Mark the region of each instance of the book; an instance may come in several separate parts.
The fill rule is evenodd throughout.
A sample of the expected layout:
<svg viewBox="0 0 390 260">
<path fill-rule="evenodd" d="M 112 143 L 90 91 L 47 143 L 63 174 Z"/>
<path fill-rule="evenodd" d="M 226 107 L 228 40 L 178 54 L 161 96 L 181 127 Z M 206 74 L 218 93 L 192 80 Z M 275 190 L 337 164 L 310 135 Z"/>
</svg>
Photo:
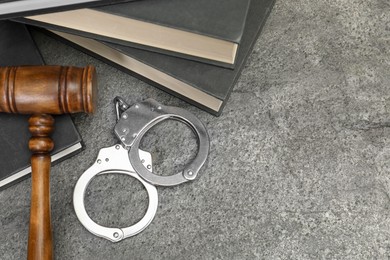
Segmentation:
<svg viewBox="0 0 390 260">
<path fill-rule="evenodd" d="M 127 0 L 65 0 L 67 1 L 61 0 L 0 0 L 0 19 L 7 19 L 29 15 L 34 15 L 46 13 L 50 12 L 61 11 L 79 8 L 84 7 L 89 7 L 103 5 L 108 5 L 114 3 L 122 2 Z"/>
<path fill-rule="evenodd" d="M 29 115 L 20 115 L 0 113 L 0 190 L 1 190 L 28 177 L 31 172 L 30 161 L 31 154 L 28 147 L 28 142 L 31 135 L 28 129 L 28 121 Z M 28 30 L 25 25 L 3 20 L 5 21 L 0 21 L 0 33 L 2 37 L 0 39 L 0 66 L 35 65 L 44 65 L 43 60 Z M 55 130 L 52 136 L 54 141 L 55 147 L 51 154 L 53 163 L 56 163 L 80 151 L 83 147 L 81 138 L 75 127 L 71 118 L 68 114 L 67 115 L 55 116 Z"/>
<path fill-rule="evenodd" d="M 250 53 L 257 38 L 274 4 L 274 0 L 252 0 L 247 18 L 245 31 L 242 38 L 240 48 L 237 57 L 237 63 L 234 69 L 230 69 L 197 62 L 138 49 L 95 40 L 61 32 L 52 32 L 55 37 L 77 48 L 143 80 L 166 91 L 215 115 L 220 115 L 241 72 L 247 58 Z"/>
<path fill-rule="evenodd" d="M 196 0 L 144 0 L 95 8 L 75 10 L 35 16 L 26 17 L 18 20 L 19 21 L 53 30 L 69 33 L 122 45 L 138 48 L 146 50 L 231 68 L 234 67 L 244 28 L 250 0 Z"/>
</svg>

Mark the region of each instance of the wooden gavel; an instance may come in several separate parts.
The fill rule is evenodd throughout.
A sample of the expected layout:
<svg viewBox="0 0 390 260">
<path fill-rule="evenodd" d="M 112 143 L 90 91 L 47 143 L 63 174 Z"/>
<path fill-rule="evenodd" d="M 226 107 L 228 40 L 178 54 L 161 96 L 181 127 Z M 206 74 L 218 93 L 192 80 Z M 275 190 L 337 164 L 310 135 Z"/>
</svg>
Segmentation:
<svg viewBox="0 0 390 260">
<path fill-rule="evenodd" d="M 94 67 L 88 66 L 84 68 L 56 66 L 21 66 L 19 67 L 0 67 L 0 112 L 20 114 L 32 114 L 29 120 L 29 129 L 32 135 L 29 144 L 29 148 L 32 152 L 31 162 L 32 168 L 32 182 L 28 253 L 28 260 L 41 260 L 52 259 L 52 238 L 50 204 L 50 168 L 51 160 L 50 153 L 55 145 L 49 136 L 54 129 L 54 120 L 51 114 L 57 114 L 84 112 L 90 113 L 94 112 L 97 97 L 96 88 L 96 73 Z"/>
</svg>

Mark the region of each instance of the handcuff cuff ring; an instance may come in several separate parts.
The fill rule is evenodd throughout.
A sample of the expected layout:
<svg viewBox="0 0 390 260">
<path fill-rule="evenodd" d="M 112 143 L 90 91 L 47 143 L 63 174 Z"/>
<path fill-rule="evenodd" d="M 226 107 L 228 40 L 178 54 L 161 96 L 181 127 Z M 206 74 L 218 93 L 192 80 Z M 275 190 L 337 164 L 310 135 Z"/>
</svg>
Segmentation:
<svg viewBox="0 0 390 260">
<path fill-rule="evenodd" d="M 73 197 L 73 201 L 75 212 L 79 220 L 85 228 L 93 234 L 100 237 L 104 238 L 113 242 L 118 242 L 126 238 L 136 235 L 145 229 L 152 221 L 157 211 L 158 201 L 158 195 L 156 187 L 142 179 L 134 170 L 130 164 L 128 158 L 128 151 L 119 144 L 111 147 L 101 149 L 95 163 L 86 171 L 81 175 L 75 186 Z M 113 228 L 101 226 L 92 220 L 87 213 L 85 208 L 84 199 L 85 193 L 88 186 L 92 179 L 96 176 L 106 174 L 124 174 L 137 179 L 145 188 L 148 194 L 149 199 L 148 208 L 143 218 L 133 225 L 125 228 Z M 139 155 L 147 167 L 151 168 L 151 155 L 147 152 L 139 150 Z"/>
<path fill-rule="evenodd" d="M 144 179 L 148 182 L 158 186 L 174 186 L 185 182 L 194 180 L 207 159 L 210 147 L 209 137 L 206 129 L 202 122 L 195 116 L 191 113 L 178 107 L 164 106 L 152 99 L 147 99 L 130 106 L 118 96 L 115 100 L 116 104 L 117 116 L 118 121 L 114 130 L 116 135 L 121 141 L 125 148 L 129 150 L 129 160 L 135 171 Z M 186 165 L 184 170 L 173 175 L 167 176 L 163 176 L 155 174 L 144 166 L 139 156 L 138 152 L 140 143 L 144 135 L 153 127 L 163 121 L 168 119 L 177 120 L 187 125 L 194 133 L 197 138 L 198 148 L 197 154 L 193 161 Z"/>
</svg>

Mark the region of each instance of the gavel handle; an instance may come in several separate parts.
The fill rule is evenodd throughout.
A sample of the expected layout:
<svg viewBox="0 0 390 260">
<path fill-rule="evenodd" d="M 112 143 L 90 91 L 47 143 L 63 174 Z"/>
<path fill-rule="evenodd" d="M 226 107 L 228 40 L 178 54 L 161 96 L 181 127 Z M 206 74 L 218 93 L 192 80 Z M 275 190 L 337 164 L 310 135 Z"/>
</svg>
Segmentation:
<svg viewBox="0 0 390 260">
<path fill-rule="evenodd" d="M 34 114 L 29 121 L 29 128 L 32 135 L 28 146 L 33 153 L 32 160 L 32 193 L 29 240 L 28 245 L 28 260 L 51 260 L 53 250 L 50 211 L 50 186 L 49 182 L 50 168 L 50 152 L 54 146 L 53 141 L 48 137 L 53 130 L 54 120 L 49 114 L 59 114 L 85 112 L 91 113 L 95 110 L 97 95 L 97 79 L 94 67 L 88 66 L 84 68 L 57 66 L 22 66 L 18 67 L 0 67 L 0 112 L 20 114 Z"/>
<path fill-rule="evenodd" d="M 54 146 L 53 142 L 49 136 L 54 129 L 54 121 L 53 117 L 47 114 L 41 114 L 39 115 L 33 115 L 29 120 L 29 128 L 32 135 L 29 143 L 29 147 L 33 154 L 31 158 L 32 172 L 32 187 L 31 198 L 30 221 L 29 237 L 28 244 L 28 260 L 52 260 L 52 251 L 53 253 L 50 201 L 50 171 L 51 161 L 50 152 Z"/>
</svg>

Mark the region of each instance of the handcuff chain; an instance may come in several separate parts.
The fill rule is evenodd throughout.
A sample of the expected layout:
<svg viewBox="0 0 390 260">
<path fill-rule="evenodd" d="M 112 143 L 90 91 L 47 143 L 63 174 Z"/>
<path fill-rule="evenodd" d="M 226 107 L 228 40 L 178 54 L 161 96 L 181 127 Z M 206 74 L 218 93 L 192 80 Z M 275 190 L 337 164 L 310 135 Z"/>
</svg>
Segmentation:
<svg viewBox="0 0 390 260">
<path fill-rule="evenodd" d="M 123 112 L 129 108 L 131 106 L 123 99 L 122 98 L 118 96 L 114 98 L 115 108 L 116 111 L 117 123 L 120 119 L 122 111 Z"/>
</svg>

